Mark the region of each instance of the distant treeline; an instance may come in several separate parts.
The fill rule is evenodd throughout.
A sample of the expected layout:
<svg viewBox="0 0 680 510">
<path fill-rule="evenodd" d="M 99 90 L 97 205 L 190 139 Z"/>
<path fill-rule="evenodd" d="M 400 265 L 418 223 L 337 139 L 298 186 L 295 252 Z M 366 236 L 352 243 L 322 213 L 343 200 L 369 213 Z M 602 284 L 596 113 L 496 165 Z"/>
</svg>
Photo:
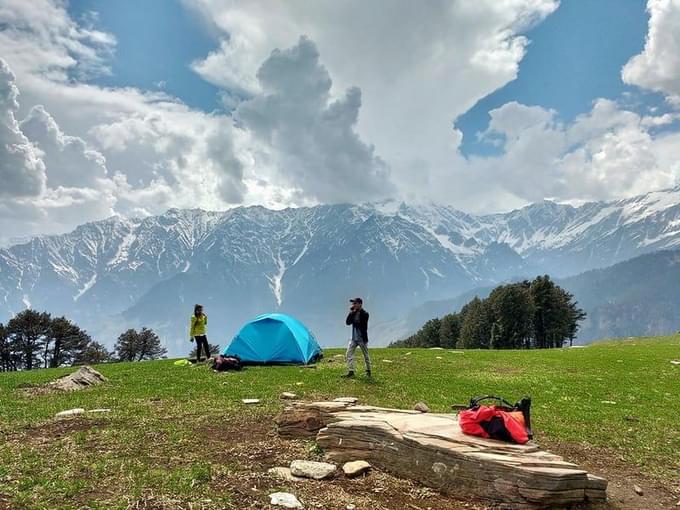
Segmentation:
<svg viewBox="0 0 680 510">
<path fill-rule="evenodd" d="M 501 349 L 544 348 L 562 347 L 566 342 L 572 343 L 579 329 L 579 324 L 587 315 L 578 307 L 573 295 L 556 285 L 546 274 L 535 279 L 496 287 L 485 300 L 476 297 L 464 306 L 460 311 L 427 321 L 417 333 L 405 339 L 392 343 L 389 347 L 424 347 Z"/>
<path fill-rule="evenodd" d="M 24 370 L 31 370 L 37 368 L 50 368 L 83 364 L 94 364 L 115 361 L 134 361 L 159 358 L 166 355 L 166 351 L 162 346 L 158 337 L 152 330 L 145 328 L 138 332 L 132 328 L 119 336 L 113 352 L 109 352 L 103 345 L 93 340 L 88 333 L 64 317 L 53 318 L 49 313 L 28 309 L 19 313 L 5 324 L 0 323 L 0 372 Z"/>
</svg>

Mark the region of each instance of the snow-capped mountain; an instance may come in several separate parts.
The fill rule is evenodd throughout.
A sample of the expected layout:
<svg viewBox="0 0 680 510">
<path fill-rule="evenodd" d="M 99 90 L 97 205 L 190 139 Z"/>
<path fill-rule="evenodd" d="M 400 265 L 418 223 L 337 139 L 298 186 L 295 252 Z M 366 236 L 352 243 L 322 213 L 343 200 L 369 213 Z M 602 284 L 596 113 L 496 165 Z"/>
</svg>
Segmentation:
<svg viewBox="0 0 680 510">
<path fill-rule="evenodd" d="M 172 209 L 159 216 L 140 219 L 113 218 L 83 225 L 68 234 L 38 238 L 0 251 L 0 322 L 26 306 L 70 316 L 108 344 L 127 326 L 153 326 L 164 338 L 172 355 L 185 352 L 187 322 L 193 303 L 203 302 L 210 318 L 210 341 L 223 344 L 246 319 L 265 311 L 278 310 L 293 313 L 312 327 L 325 345 L 339 345 L 347 337 L 343 321 L 348 297 L 362 295 L 376 325 L 426 301 L 447 298 L 474 287 L 492 284 L 512 277 L 542 273 L 564 276 L 610 265 L 646 252 L 680 246 L 680 187 L 621 201 L 589 203 L 580 207 L 544 202 L 504 214 L 473 216 L 442 205 L 413 206 L 397 202 L 357 205 L 332 205 L 274 211 L 259 207 L 237 208 L 223 212 Z M 383 343 L 394 339 L 381 337 L 377 326 L 377 341 Z"/>
</svg>

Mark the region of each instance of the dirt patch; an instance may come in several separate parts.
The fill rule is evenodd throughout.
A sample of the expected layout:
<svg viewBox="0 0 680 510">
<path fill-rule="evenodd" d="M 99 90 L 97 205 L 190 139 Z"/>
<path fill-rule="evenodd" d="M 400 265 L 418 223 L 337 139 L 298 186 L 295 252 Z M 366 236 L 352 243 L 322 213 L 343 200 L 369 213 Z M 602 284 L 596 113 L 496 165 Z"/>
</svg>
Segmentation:
<svg viewBox="0 0 680 510">
<path fill-rule="evenodd" d="M 90 429 L 107 424 L 107 421 L 100 419 L 88 419 L 79 417 L 75 418 L 50 421 L 39 425 L 29 426 L 22 430 L 22 438 L 29 440 L 46 440 L 57 439 L 73 433 L 90 430 Z"/>
<path fill-rule="evenodd" d="M 662 480 L 657 477 L 650 476 L 621 458 L 619 453 L 613 449 L 585 444 L 561 443 L 541 438 L 541 445 L 552 452 L 562 456 L 568 461 L 576 463 L 593 474 L 606 478 L 609 483 L 607 491 L 608 495 L 608 503 L 606 508 L 617 509 L 644 510 L 650 510 L 676 508 L 676 504 L 680 502 L 680 479 L 674 480 Z M 643 491 L 642 495 L 638 495 L 635 490 L 635 484 Z"/>
<path fill-rule="evenodd" d="M 268 473 L 268 469 L 277 466 L 287 466 L 296 459 L 322 460 L 322 453 L 315 446 L 313 441 L 281 439 L 276 432 L 272 417 L 250 421 L 228 422 L 218 425 L 207 426 L 197 431 L 211 452 L 211 460 L 217 463 L 227 463 L 233 467 L 233 471 L 212 481 L 215 490 L 229 490 L 236 508 L 270 508 L 267 495 L 273 492 L 284 490 L 294 493 L 308 508 L 343 509 L 353 503 L 357 509 L 402 509 L 407 510 L 482 509 L 490 507 L 478 501 L 458 501 L 414 482 L 397 478 L 376 470 L 364 477 L 351 480 L 340 475 L 329 481 L 319 481 L 285 482 Z"/>
</svg>

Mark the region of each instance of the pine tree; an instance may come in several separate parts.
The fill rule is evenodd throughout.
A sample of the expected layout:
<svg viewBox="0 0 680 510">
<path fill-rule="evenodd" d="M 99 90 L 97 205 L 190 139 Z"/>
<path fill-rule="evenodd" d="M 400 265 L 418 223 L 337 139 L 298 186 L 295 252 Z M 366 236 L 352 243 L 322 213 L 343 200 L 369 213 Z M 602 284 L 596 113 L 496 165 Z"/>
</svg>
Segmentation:
<svg viewBox="0 0 680 510">
<path fill-rule="evenodd" d="M 91 341 L 90 336 L 76 325 L 64 317 L 59 317 L 50 321 L 48 336 L 53 343 L 49 365 L 51 367 L 56 367 L 72 364 L 88 346 Z M 45 366 L 48 366 L 48 357 L 46 354 L 45 359 Z"/>
<path fill-rule="evenodd" d="M 491 325 L 487 302 L 476 297 L 465 306 L 461 312 L 464 317 L 461 327 L 459 340 L 456 347 L 463 348 L 489 348 L 491 332 Z"/>
<path fill-rule="evenodd" d="M 114 348 L 117 359 L 121 361 L 137 361 L 157 359 L 163 357 L 167 354 L 167 350 L 162 346 L 159 338 L 153 330 L 144 327 L 139 333 L 133 329 L 129 329 L 119 336 Z"/>
<path fill-rule="evenodd" d="M 441 319 L 440 325 L 439 346 L 446 348 L 454 348 L 458 341 L 460 334 L 460 329 L 461 323 L 459 314 L 455 313 L 451 313 L 443 316 Z"/>
<path fill-rule="evenodd" d="M 77 365 L 92 364 L 99 364 L 108 362 L 113 360 L 112 354 L 101 343 L 94 341 L 90 341 L 87 345 L 76 357 L 73 363 Z"/>
<path fill-rule="evenodd" d="M 20 367 L 27 370 L 31 370 L 36 366 L 40 366 L 40 354 L 49 347 L 49 341 L 48 334 L 50 322 L 50 315 L 44 312 L 40 313 L 31 309 L 27 309 L 18 314 L 8 322 L 6 330 L 18 358 Z"/>
</svg>

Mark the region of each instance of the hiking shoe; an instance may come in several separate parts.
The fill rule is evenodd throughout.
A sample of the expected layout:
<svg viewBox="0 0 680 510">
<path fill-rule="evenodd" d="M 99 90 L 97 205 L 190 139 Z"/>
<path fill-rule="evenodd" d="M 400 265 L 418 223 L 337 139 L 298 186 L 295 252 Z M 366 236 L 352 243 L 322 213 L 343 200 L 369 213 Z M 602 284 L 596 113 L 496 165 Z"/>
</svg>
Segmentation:
<svg viewBox="0 0 680 510">
<path fill-rule="evenodd" d="M 345 378 L 354 378 L 355 376 L 355 375 L 354 371 L 349 371 L 348 373 L 340 377 Z"/>
</svg>

